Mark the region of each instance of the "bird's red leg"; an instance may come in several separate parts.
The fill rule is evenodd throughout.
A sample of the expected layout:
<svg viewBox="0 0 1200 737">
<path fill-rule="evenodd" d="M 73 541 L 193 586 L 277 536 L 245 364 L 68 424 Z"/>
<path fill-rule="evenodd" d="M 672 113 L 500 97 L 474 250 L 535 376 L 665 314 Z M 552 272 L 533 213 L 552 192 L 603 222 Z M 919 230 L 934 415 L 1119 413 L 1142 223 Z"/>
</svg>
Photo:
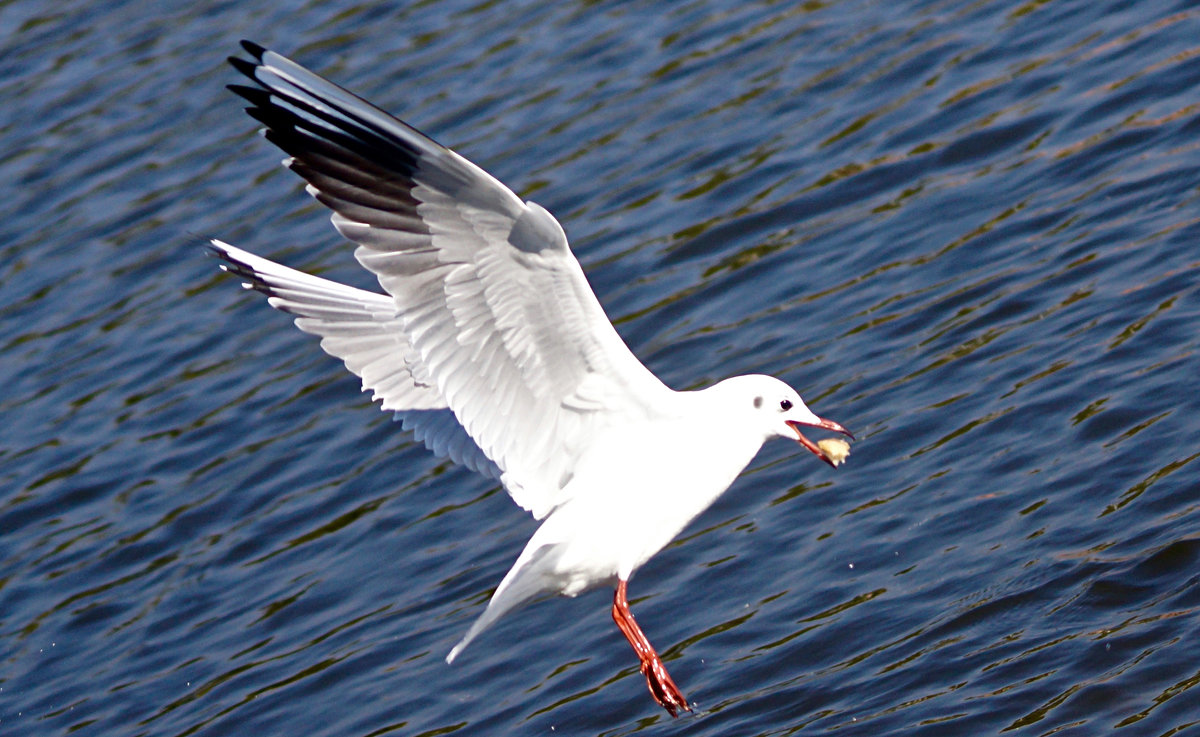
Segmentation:
<svg viewBox="0 0 1200 737">
<path fill-rule="evenodd" d="M 627 582 L 620 579 L 614 597 L 612 615 L 615 623 L 629 642 L 641 662 L 640 671 L 646 678 L 649 689 L 654 699 L 674 717 L 679 709 L 690 712 L 691 708 L 682 694 L 669 675 L 661 659 L 635 621 L 628 605 L 626 592 Z"/>
</svg>

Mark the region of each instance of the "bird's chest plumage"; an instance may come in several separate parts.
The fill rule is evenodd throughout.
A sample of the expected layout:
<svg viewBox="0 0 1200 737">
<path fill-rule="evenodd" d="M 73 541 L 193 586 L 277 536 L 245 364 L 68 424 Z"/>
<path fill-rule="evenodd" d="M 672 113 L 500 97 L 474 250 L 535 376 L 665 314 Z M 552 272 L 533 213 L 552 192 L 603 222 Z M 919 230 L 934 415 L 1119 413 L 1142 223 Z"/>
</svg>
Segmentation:
<svg viewBox="0 0 1200 737">
<path fill-rule="evenodd" d="M 729 486 L 761 447 L 761 438 L 706 428 L 695 422 L 671 422 L 624 429 L 603 438 L 579 465 L 570 500 L 546 522 L 575 530 L 567 553 L 569 566 L 583 559 L 593 562 L 594 574 L 611 567 L 611 574 L 627 579 L 632 572 L 672 540 L 687 524 L 715 501 Z"/>
</svg>

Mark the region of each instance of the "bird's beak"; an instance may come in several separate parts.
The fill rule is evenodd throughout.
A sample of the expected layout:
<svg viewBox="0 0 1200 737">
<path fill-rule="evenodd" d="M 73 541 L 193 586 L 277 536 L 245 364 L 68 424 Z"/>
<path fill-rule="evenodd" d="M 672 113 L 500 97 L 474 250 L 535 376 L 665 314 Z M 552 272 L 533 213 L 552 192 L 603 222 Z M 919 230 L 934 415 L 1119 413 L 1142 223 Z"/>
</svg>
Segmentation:
<svg viewBox="0 0 1200 737">
<path fill-rule="evenodd" d="M 798 442 L 819 458 L 827 463 L 832 467 L 836 468 L 837 464 L 825 454 L 819 446 L 804 436 L 800 429 L 802 426 L 815 427 L 843 434 L 852 440 L 855 440 L 854 436 L 842 426 L 834 421 L 816 417 L 817 422 L 802 422 L 789 420 L 785 421 L 796 433 Z"/>
</svg>

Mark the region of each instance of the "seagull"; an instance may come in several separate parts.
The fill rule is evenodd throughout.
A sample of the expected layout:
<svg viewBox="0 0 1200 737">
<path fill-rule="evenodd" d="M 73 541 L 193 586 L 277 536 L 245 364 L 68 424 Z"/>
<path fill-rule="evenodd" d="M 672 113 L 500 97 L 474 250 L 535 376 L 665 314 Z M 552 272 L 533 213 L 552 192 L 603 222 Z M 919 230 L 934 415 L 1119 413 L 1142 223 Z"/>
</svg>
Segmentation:
<svg viewBox="0 0 1200 737">
<path fill-rule="evenodd" d="M 230 57 L 229 62 L 255 84 L 228 86 L 250 104 L 245 110 L 265 127 L 263 135 L 288 155 L 283 164 L 307 181 L 307 192 L 332 210 L 332 224 L 356 246 L 355 258 L 377 278 L 384 294 L 362 290 L 295 270 L 214 239 L 208 246 L 223 268 L 268 297 L 270 306 L 293 315 L 300 330 L 320 336 L 322 350 L 342 360 L 368 390 L 433 452 L 496 480 L 541 524 L 467 632 L 445 658 L 449 664 L 497 618 L 531 601 L 558 594 L 572 597 L 595 587 L 615 586 L 611 617 L 635 651 L 652 697 L 673 716 L 692 709 L 630 611 L 626 586 L 634 573 L 729 487 L 769 438 L 787 437 L 835 468 L 845 454 L 808 439 L 800 429 L 813 427 L 854 438 L 841 424 L 814 415 L 794 389 L 764 374 L 738 376 L 697 391 L 672 391 L 630 352 L 600 306 L 556 219 L 538 204 L 519 197 L 482 169 L 386 112 L 277 53 L 243 40 L 248 58 Z"/>
</svg>

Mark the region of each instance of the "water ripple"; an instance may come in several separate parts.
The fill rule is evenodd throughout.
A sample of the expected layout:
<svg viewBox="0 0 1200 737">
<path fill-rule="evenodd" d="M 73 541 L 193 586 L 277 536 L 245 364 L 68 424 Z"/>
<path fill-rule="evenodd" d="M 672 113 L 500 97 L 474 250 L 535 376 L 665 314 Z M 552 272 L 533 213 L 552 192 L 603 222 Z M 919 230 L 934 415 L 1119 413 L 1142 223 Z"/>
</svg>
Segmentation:
<svg viewBox="0 0 1200 737">
<path fill-rule="evenodd" d="M 742 479 L 633 582 L 634 609 L 697 708 L 686 728 L 701 734 L 787 735 L 859 728 L 874 734 L 1085 733 L 1132 726 L 1139 734 L 1181 734 L 1197 726 L 1197 402 L 1200 132 L 1198 10 L 1187 3 L 685 3 L 671 6 L 439 0 L 399 8 L 350 2 L 261 6 L 194 4 L 147 15 L 138 3 L 41 5 L 19 0 L 0 9 L 5 44 L 0 174 L 13 185 L 0 236 L 0 346 L 4 346 L 0 480 L 0 731 L 158 734 L 506 734 L 523 729 L 621 735 L 678 728 L 646 698 L 641 677 L 609 620 L 606 593 L 540 603 L 503 622 L 454 668 L 441 662 L 535 528 L 496 485 L 429 456 L 374 406 L 310 340 L 217 274 L 196 244 L 217 234 L 306 270 L 369 287 L 317 204 L 305 198 L 222 86 L 235 80 L 223 63 L 241 33 L 278 47 L 410 119 L 559 215 L 605 307 L 632 348 L 671 385 L 693 387 L 739 372 L 774 372 L 801 388 L 810 405 L 853 428 L 861 440 L 837 475 L 813 466 L 785 444 L 769 444 Z"/>
</svg>

